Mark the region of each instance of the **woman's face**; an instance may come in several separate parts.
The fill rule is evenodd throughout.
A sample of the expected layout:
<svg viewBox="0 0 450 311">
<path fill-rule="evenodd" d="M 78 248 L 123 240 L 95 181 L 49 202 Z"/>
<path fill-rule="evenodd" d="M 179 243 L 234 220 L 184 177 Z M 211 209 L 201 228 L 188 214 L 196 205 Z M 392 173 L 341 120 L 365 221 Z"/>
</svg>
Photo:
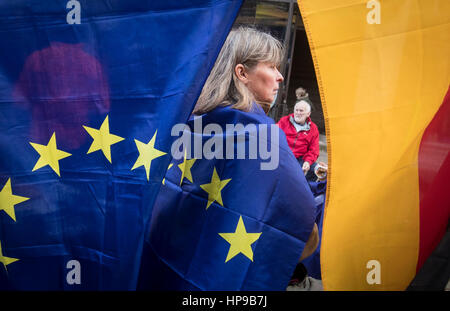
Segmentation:
<svg viewBox="0 0 450 311">
<path fill-rule="evenodd" d="M 279 85 L 284 79 L 275 64 L 271 63 L 264 62 L 260 62 L 253 68 L 247 72 L 247 80 L 246 85 L 257 101 L 268 103 L 272 103 L 278 91 Z"/>
</svg>

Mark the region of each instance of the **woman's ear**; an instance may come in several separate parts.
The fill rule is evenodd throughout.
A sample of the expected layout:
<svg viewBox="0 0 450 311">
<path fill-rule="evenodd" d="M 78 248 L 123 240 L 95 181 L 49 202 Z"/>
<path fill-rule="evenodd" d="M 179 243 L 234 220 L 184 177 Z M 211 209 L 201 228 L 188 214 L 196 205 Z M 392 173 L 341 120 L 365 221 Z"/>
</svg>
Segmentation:
<svg viewBox="0 0 450 311">
<path fill-rule="evenodd" d="M 234 69 L 235 70 L 235 74 L 238 79 L 245 84 L 247 84 L 248 80 L 248 75 L 245 68 L 243 64 L 237 64 Z"/>
</svg>

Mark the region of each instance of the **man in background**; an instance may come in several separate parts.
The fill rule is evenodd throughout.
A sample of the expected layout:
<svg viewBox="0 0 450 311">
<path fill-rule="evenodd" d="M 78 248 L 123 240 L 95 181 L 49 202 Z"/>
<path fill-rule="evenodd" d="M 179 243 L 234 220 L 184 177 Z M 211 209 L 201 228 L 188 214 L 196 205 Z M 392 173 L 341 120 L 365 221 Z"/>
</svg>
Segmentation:
<svg viewBox="0 0 450 311">
<path fill-rule="evenodd" d="M 307 180 L 315 180 L 314 169 L 316 165 L 316 161 L 319 155 L 319 132 L 316 124 L 312 122 L 310 118 L 311 110 L 311 104 L 306 100 L 304 99 L 297 102 L 294 108 L 294 113 L 281 118 L 277 124 L 284 132 L 286 136 L 288 144 L 301 166 Z"/>
</svg>

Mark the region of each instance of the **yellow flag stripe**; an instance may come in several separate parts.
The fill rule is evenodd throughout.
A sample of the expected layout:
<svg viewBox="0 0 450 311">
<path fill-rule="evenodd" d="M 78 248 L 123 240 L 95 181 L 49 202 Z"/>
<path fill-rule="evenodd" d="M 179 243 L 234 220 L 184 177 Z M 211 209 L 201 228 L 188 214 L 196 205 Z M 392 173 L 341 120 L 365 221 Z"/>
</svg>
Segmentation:
<svg viewBox="0 0 450 311">
<path fill-rule="evenodd" d="M 373 1 L 351 0 L 298 0 L 311 49 L 323 107 L 327 137 L 329 166 L 327 197 L 322 238 L 321 261 L 324 288 L 332 290 L 404 290 L 414 276 L 417 261 L 419 236 L 418 149 L 424 130 L 440 106 L 450 81 L 450 2 L 445 0 L 393 0 Z M 374 282 L 373 273 L 373 262 L 379 263 L 380 282 Z M 378 13 L 379 23 L 374 23 L 373 15 Z"/>
</svg>

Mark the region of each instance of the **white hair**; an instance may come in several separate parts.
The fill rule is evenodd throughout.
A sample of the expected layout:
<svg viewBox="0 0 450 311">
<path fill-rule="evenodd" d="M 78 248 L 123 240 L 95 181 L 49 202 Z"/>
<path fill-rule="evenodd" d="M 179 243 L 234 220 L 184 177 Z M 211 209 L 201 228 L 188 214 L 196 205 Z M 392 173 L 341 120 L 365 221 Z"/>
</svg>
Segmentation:
<svg viewBox="0 0 450 311">
<path fill-rule="evenodd" d="M 312 112 L 311 111 L 311 107 L 310 103 L 305 100 L 301 100 L 299 101 L 295 104 L 294 109 L 295 111 L 295 107 L 300 104 L 305 104 L 308 108 L 308 113 Z"/>
</svg>

